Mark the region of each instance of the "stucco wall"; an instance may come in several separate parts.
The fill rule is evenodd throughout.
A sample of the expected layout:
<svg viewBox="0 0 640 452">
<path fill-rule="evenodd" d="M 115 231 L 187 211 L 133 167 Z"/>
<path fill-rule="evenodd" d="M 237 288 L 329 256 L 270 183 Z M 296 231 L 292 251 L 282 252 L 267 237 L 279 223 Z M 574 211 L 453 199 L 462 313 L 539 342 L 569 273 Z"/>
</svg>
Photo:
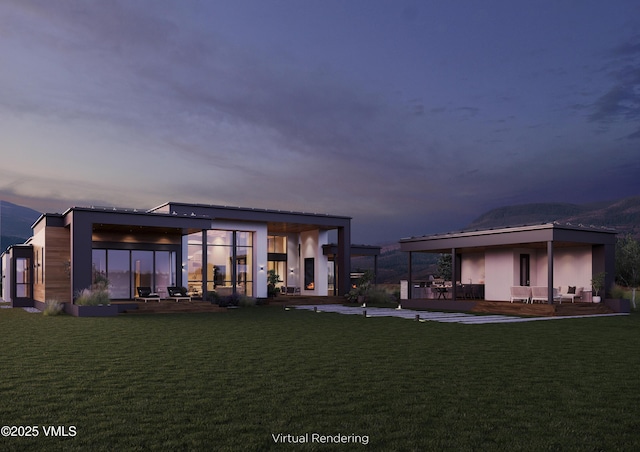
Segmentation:
<svg viewBox="0 0 640 452">
<path fill-rule="evenodd" d="M 299 251 L 300 239 L 299 234 L 294 234 L 292 233 L 287 235 L 287 272 L 288 272 L 286 280 L 287 286 L 301 288 L 302 282 L 300 279 L 300 260 Z"/>
<path fill-rule="evenodd" d="M 592 267 L 591 246 L 579 246 L 581 247 L 560 248 L 554 250 L 554 265 L 553 286 L 557 288 L 560 286 L 572 286 L 583 287 L 586 291 L 591 288 Z M 540 250 L 537 254 L 537 265 L 532 267 L 532 274 L 535 268 L 536 278 L 536 283 L 531 285 L 547 286 L 547 252 Z"/>
<path fill-rule="evenodd" d="M 461 270 L 461 283 L 466 284 L 483 284 L 485 281 L 485 258 L 484 253 L 470 253 L 462 255 Z"/>
<path fill-rule="evenodd" d="M 510 288 L 514 283 L 516 275 L 514 275 L 514 254 L 513 250 L 490 250 L 485 253 L 485 300 L 500 301 L 509 300 L 510 296 Z"/>
<path fill-rule="evenodd" d="M 328 279 L 328 261 L 327 257 L 323 255 L 322 246 L 328 243 L 328 231 L 305 231 L 300 234 L 300 272 L 304 273 L 304 258 L 314 258 L 314 290 L 306 290 L 304 286 L 303 274 L 300 275 L 301 293 L 309 295 L 325 296 L 329 294 L 327 285 Z"/>
</svg>

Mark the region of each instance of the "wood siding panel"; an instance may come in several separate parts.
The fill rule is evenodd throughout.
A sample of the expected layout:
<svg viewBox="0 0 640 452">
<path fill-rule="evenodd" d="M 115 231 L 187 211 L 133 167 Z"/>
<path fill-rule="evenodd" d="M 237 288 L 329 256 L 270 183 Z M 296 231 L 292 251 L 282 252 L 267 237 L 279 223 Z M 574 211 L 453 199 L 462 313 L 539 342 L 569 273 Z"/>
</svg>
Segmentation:
<svg viewBox="0 0 640 452">
<path fill-rule="evenodd" d="M 46 298 L 39 301 L 56 300 L 63 302 L 71 301 L 71 284 L 68 264 L 70 260 L 70 232 L 68 228 L 54 227 L 47 227 L 45 230 L 44 279 L 45 293 Z"/>
</svg>

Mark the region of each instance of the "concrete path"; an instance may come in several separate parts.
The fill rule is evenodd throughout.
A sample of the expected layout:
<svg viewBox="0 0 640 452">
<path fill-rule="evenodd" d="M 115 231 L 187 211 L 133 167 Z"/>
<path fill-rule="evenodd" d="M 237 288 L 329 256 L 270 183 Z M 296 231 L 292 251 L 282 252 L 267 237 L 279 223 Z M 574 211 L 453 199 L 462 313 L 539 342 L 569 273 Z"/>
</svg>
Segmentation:
<svg viewBox="0 0 640 452">
<path fill-rule="evenodd" d="M 603 317 L 610 316 L 629 315 L 627 314 L 607 314 L 580 316 L 534 317 L 520 317 L 501 315 L 477 315 L 465 313 L 460 313 L 421 311 L 406 309 L 399 309 L 367 307 L 351 307 L 335 304 L 330 304 L 326 305 L 305 305 L 291 306 L 291 308 L 313 311 L 355 315 L 363 315 L 366 310 L 366 317 L 396 317 L 414 320 L 418 314 L 420 322 L 431 321 L 450 323 L 477 324 L 510 323 L 550 320 Z"/>
</svg>

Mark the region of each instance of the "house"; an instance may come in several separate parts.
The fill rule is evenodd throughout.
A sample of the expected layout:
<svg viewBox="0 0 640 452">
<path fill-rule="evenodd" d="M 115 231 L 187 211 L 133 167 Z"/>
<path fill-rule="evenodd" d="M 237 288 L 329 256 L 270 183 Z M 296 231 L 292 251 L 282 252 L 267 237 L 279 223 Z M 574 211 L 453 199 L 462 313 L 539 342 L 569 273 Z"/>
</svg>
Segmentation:
<svg viewBox="0 0 640 452">
<path fill-rule="evenodd" d="M 267 297 L 267 273 L 273 269 L 280 277 L 281 285 L 303 295 L 345 295 L 350 289 L 350 217 L 211 205 L 169 202 L 149 210 L 90 207 L 74 207 L 61 214 L 44 214 L 32 225 L 33 235 L 24 244 L 11 246 L 2 254 L 3 278 L 3 298 L 14 306 L 39 306 L 47 300 L 72 301 L 75 295 L 101 277 L 109 279 L 111 299 L 131 300 L 136 296 L 136 287 L 151 287 L 163 296 L 169 286 L 185 286 L 193 296 L 206 298 L 208 292 L 215 291 L 219 294 L 240 294 L 257 298 Z M 337 244 L 327 248 L 330 236 L 337 238 Z"/>
<path fill-rule="evenodd" d="M 534 225 L 467 231 L 400 239 L 401 250 L 409 253 L 409 264 L 413 253 L 450 253 L 452 257 L 452 274 L 449 279 L 459 284 L 451 284 L 449 299 L 463 298 L 462 285 L 480 286 L 485 300 L 500 301 L 510 301 L 512 286 L 534 286 L 546 288 L 546 301 L 552 304 L 559 286 L 571 286 L 584 287 L 586 293 L 591 291 L 591 278 L 597 273 L 606 272 L 605 291 L 614 283 L 616 230 L 552 223 Z M 415 293 L 408 291 L 407 298 L 415 297 Z M 413 288 L 413 282 L 409 281 L 408 287 Z"/>
</svg>

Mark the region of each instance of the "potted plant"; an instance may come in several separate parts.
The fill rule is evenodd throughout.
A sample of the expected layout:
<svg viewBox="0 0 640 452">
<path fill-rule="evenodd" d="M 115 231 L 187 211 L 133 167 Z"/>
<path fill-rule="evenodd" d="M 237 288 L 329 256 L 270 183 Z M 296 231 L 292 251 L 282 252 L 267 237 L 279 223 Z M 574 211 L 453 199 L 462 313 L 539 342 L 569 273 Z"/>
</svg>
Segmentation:
<svg viewBox="0 0 640 452">
<path fill-rule="evenodd" d="M 593 303 L 598 303 L 601 301 L 601 297 L 599 295 L 599 291 L 604 288 L 606 272 L 601 272 L 600 273 L 593 275 L 591 282 L 592 287 L 595 294 L 593 298 Z"/>
<path fill-rule="evenodd" d="M 267 276 L 268 284 L 267 291 L 269 299 L 276 297 L 279 291 L 276 285 L 280 282 L 280 278 L 278 274 L 272 269 L 268 271 L 268 278 Z"/>
</svg>

